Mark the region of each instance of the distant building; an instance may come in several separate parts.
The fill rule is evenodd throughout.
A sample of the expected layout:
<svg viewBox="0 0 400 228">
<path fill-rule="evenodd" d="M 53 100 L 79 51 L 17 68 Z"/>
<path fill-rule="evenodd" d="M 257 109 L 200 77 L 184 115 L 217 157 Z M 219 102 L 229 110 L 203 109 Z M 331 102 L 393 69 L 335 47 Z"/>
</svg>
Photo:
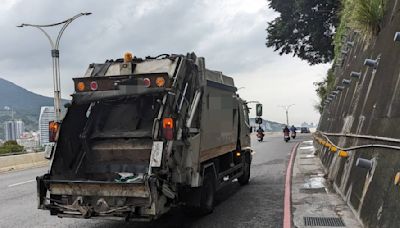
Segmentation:
<svg viewBox="0 0 400 228">
<path fill-rule="evenodd" d="M 19 120 L 15 120 L 13 121 L 7 121 L 4 123 L 5 139 L 6 141 L 15 140 L 21 137 L 24 131 L 24 125 L 23 121 Z"/>
<path fill-rule="evenodd" d="M 24 132 L 20 138 L 16 140 L 18 144 L 24 147 L 26 151 L 33 151 L 39 147 L 39 134 L 36 132 Z"/>
<path fill-rule="evenodd" d="M 25 130 L 24 122 L 20 120 L 16 120 L 15 122 L 14 120 L 16 135 L 16 139 L 20 138 L 23 134 L 23 133 Z"/>
<path fill-rule="evenodd" d="M 14 128 L 14 124 L 13 121 L 7 121 L 5 122 L 4 123 L 5 139 L 5 141 L 16 140 L 16 133 Z"/>
<path fill-rule="evenodd" d="M 54 107 L 52 106 L 42 106 L 41 108 L 39 120 L 39 127 L 40 141 L 40 145 L 43 146 L 47 144 L 49 144 L 49 122 L 55 120 L 55 114 Z"/>
</svg>

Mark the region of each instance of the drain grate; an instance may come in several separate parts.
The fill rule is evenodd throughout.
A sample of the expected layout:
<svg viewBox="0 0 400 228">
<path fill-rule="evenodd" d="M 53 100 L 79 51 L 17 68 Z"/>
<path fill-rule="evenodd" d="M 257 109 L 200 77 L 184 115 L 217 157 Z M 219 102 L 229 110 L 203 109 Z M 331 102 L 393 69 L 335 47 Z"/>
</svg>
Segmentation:
<svg viewBox="0 0 400 228">
<path fill-rule="evenodd" d="M 341 218 L 337 217 L 304 217 L 304 225 L 307 226 L 323 226 L 340 227 L 344 227 L 345 225 Z"/>
</svg>

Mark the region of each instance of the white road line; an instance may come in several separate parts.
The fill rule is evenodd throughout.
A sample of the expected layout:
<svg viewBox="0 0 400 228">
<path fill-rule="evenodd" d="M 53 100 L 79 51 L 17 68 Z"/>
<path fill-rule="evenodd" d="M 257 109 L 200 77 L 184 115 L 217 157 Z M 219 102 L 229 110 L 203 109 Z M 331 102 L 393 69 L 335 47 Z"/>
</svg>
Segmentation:
<svg viewBox="0 0 400 228">
<path fill-rule="evenodd" d="M 32 182 L 36 181 L 34 180 L 28 180 L 30 181 L 26 181 L 13 184 L 7 186 L 9 187 L 13 187 L 21 185 Z"/>
</svg>

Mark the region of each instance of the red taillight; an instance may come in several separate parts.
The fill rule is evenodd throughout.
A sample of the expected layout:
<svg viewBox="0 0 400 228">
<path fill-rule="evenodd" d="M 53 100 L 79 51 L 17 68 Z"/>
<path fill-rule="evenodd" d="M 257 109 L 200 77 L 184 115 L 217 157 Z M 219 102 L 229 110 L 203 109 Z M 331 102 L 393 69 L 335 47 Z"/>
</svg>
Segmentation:
<svg viewBox="0 0 400 228">
<path fill-rule="evenodd" d="M 52 122 L 49 122 L 49 142 L 55 142 L 57 139 L 57 134 L 59 127 L 59 123 L 54 121 L 50 121 Z"/>
<path fill-rule="evenodd" d="M 94 91 L 98 89 L 98 85 L 96 81 L 92 81 L 90 84 L 90 88 L 93 92 Z"/>
<path fill-rule="evenodd" d="M 174 128 L 174 122 L 172 118 L 164 118 L 163 121 L 163 135 L 166 140 L 173 140 Z"/>
<path fill-rule="evenodd" d="M 151 82 L 149 78 L 144 78 L 143 80 L 145 88 L 146 87 L 150 87 L 151 86 Z"/>
</svg>

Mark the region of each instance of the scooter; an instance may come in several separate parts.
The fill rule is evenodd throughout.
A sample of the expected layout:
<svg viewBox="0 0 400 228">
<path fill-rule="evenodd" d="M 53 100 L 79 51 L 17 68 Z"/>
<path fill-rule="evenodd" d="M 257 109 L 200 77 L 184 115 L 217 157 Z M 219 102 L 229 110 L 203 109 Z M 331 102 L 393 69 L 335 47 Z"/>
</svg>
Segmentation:
<svg viewBox="0 0 400 228">
<path fill-rule="evenodd" d="M 287 142 L 290 140 L 289 132 L 285 132 L 284 135 L 284 141 Z"/>
<path fill-rule="evenodd" d="M 262 142 L 264 137 L 264 133 L 262 132 L 258 132 L 257 135 L 258 141 L 261 142 Z"/>
<path fill-rule="evenodd" d="M 294 140 L 296 137 L 296 132 L 294 131 L 291 132 L 291 136 Z"/>
</svg>

